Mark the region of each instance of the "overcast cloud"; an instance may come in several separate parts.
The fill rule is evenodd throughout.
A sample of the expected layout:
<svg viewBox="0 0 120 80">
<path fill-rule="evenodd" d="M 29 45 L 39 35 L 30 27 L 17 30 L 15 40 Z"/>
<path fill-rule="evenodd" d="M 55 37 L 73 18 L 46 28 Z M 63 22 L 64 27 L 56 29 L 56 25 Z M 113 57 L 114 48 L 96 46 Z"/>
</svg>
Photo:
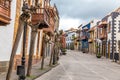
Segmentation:
<svg viewBox="0 0 120 80">
<path fill-rule="evenodd" d="M 51 3 L 56 3 L 57 6 L 59 11 L 60 17 L 61 18 L 60 21 L 60 29 L 68 29 L 72 27 L 78 27 L 81 23 L 88 22 L 91 20 L 96 19 L 100 19 L 102 18 L 107 14 L 120 6 L 120 0 L 50 0 L 53 2 Z"/>
</svg>

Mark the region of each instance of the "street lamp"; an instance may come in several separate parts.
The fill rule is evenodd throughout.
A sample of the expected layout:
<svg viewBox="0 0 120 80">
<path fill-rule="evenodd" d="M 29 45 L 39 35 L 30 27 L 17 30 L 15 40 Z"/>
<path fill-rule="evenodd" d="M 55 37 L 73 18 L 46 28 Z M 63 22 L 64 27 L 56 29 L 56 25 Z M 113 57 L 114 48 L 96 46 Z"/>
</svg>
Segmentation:
<svg viewBox="0 0 120 80">
<path fill-rule="evenodd" d="M 45 6 L 43 7 L 45 8 L 41 8 L 39 4 L 31 5 L 31 7 L 29 7 L 27 2 L 25 1 L 27 0 L 23 0 L 23 5 L 22 10 L 23 12 L 21 16 L 24 20 L 24 25 L 23 40 L 23 52 L 22 59 L 21 64 L 22 62 L 21 66 L 18 66 L 17 69 L 17 73 L 19 76 L 19 80 L 25 80 L 25 52 L 26 40 L 27 24 L 30 25 L 32 30 L 31 33 L 32 34 L 31 37 L 30 47 L 29 58 L 28 66 L 27 75 L 28 76 L 30 75 L 32 66 L 32 59 L 34 52 L 35 39 L 37 32 L 38 29 L 47 28 L 49 27 L 49 16 L 46 11 Z M 30 17 L 31 21 L 32 22 L 28 22 L 28 24 L 27 22 Z M 35 3 L 38 3 L 38 0 L 36 0 Z"/>
<path fill-rule="evenodd" d="M 26 40 L 26 35 L 27 29 L 27 25 L 26 21 L 24 25 L 23 38 L 23 51 L 22 58 L 21 65 L 17 66 L 17 75 L 19 75 L 19 80 L 25 80 L 25 52 Z"/>
<path fill-rule="evenodd" d="M 22 50 L 23 48 L 22 55 L 21 65 L 17 66 L 17 75 L 19 75 L 19 80 L 25 80 L 25 53 L 26 39 L 27 25 L 27 21 L 30 17 L 29 13 L 27 12 L 29 11 L 28 4 L 27 5 L 26 1 L 23 0 L 23 5 L 22 9 L 23 13 L 22 14 L 20 17 L 24 19 L 24 23 L 23 36 L 23 46 Z"/>
</svg>

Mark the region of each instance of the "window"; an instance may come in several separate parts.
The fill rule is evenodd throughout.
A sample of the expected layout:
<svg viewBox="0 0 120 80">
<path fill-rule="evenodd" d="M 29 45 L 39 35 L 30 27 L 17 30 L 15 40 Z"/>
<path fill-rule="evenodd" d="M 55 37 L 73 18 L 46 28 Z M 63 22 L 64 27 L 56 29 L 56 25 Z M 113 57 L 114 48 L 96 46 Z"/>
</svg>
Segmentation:
<svg viewBox="0 0 120 80">
<path fill-rule="evenodd" d="M 120 22 L 119 20 L 118 28 L 118 32 L 120 32 Z"/>
<path fill-rule="evenodd" d="M 111 27 L 111 20 L 108 25 L 108 33 L 110 33 Z"/>
<path fill-rule="evenodd" d="M 102 28 L 100 28 L 100 34 L 102 34 Z"/>
</svg>

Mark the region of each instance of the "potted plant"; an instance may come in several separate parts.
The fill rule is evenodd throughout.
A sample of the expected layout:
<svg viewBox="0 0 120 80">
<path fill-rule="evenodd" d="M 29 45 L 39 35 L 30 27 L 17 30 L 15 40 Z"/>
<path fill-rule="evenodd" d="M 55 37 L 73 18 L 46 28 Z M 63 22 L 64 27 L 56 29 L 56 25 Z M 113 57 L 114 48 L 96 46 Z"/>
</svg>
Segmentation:
<svg viewBox="0 0 120 80">
<path fill-rule="evenodd" d="M 96 53 L 96 57 L 99 58 L 101 58 L 101 54 L 99 50 L 97 50 L 101 47 L 98 45 L 96 45 L 96 49 L 97 49 Z"/>
<path fill-rule="evenodd" d="M 101 53 L 99 51 L 96 55 L 97 58 L 101 58 Z"/>
<path fill-rule="evenodd" d="M 94 47 L 99 48 L 99 46 L 97 45 Z"/>
<path fill-rule="evenodd" d="M 68 51 L 64 48 L 62 48 L 61 51 L 63 55 L 66 55 L 66 51 Z"/>
</svg>

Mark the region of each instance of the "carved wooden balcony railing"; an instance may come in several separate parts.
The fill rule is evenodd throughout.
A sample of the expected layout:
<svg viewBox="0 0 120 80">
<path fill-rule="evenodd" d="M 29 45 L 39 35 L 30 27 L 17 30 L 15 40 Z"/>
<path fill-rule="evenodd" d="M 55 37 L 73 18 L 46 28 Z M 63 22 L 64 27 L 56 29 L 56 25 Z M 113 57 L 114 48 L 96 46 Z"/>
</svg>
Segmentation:
<svg viewBox="0 0 120 80">
<path fill-rule="evenodd" d="M 79 42 L 81 39 L 79 35 L 76 40 Z"/>
<path fill-rule="evenodd" d="M 48 28 L 50 23 L 50 19 L 49 14 L 46 8 L 38 8 L 35 10 L 37 11 L 32 14 L 32 19 L 31 20 L 33 25 L 39 24 L 39 28 Z"/>
<path fill-rule="evenodd" d="M 98 38 L 102 40 L 107 38 L 107 35 L 103 33 L 104 34 L 100 34 L 99 36 L 100 37 Z"/>
<path fill-rule="evenodd" d="M 87 36 L 82 36 L 81 39 L 84 40 L 88 39 Z"/>
<path fill-rule="evenodd" d="M 10 23 L 10 19 L 11 21 L 10 16 L 10 9 L 11 1 L 9 0 L 0 0 L 0 23 L 5 25 Z"/>
<path fill-rule="evenodd" d="M 91 39 L 90 37 L 88 40 L 89 43 L 92 43 L 93 41 L 92 37 Z"/>
</svg>

